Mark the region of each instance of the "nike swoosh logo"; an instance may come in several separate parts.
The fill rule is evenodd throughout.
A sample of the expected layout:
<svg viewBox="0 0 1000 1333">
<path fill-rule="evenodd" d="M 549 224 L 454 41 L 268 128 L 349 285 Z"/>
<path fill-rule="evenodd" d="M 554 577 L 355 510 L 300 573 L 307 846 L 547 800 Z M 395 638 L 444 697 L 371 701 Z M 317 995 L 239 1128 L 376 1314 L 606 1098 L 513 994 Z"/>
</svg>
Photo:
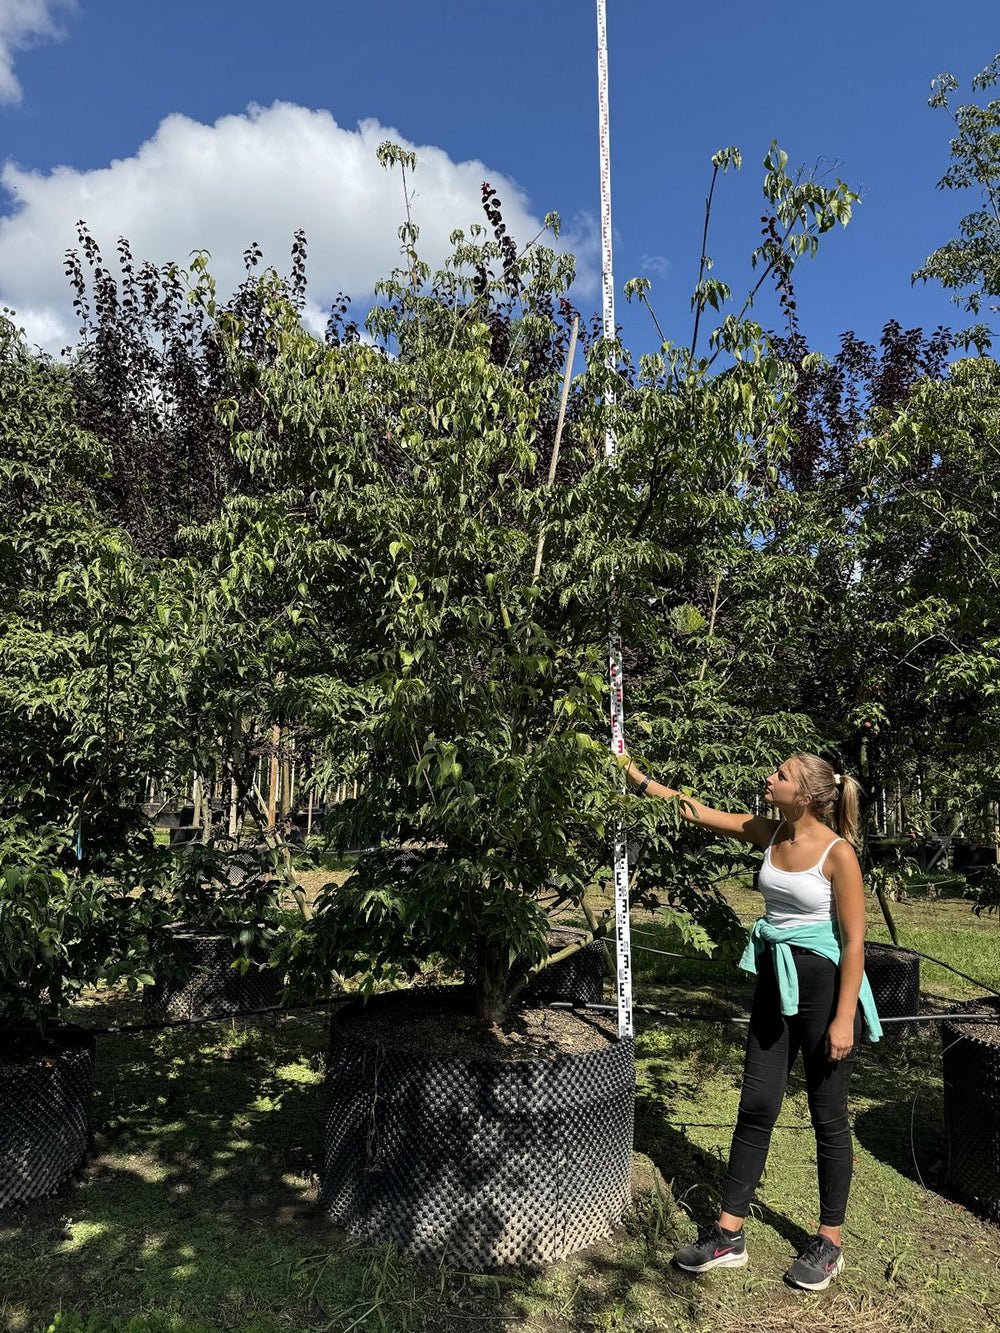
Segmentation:
<svg viewBox="0 0 1000 1333">
<path fill-rule="evenodd" d="M 721 1249 L 717 1248 L 714 1252 L 713 1256 L 715 1259 L 731 1252 L 735 1249 L 735 1246 L 729 1246 Z"/>
</svg>

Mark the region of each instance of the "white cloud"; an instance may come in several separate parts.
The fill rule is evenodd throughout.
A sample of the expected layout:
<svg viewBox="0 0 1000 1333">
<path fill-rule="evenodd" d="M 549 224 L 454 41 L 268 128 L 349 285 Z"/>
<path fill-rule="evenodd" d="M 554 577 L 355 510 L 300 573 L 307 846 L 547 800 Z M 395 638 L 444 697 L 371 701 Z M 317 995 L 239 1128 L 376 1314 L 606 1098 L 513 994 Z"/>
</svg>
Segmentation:
<svg viewBox="0 0 1000 1333">
<path fill-rule="evenodd" d="M 669 278 L 672 267 L 670 260 L 661 254 L 643 254 L 640 261 L 640 269 L 643 274 L 650 274 L 664 280 Z"/>
<path fill-rule="evenodd" d="M 62 37 L 63 33 L 54 17 L 58 10 L 74 7 L 76 0 L 0 0 L 0 102 L 15 103 L 21 100 L 22 88 L 14 72 L 14 52 L 40 39 Z"/>
<path fill-rule="evenodd" d="M 265 264 L 286 270 L 293 229 L 303 227 L 307 236 L 311 326 L 322 327 L 321 309 L 340 289 L 362 302 L 400 260 L 397 229 L 404 210 L 398 170 L 384 171 L 375 160 L 376 145 L 388 138 L 416 151 L 419 163 L 413 183 L 413 218 L 419 225 L 421 255 L 434 267 L 449 253 L 449 233 L 483 219 L 479 197 L 484 178 L 498 189 L 508 230 L 520 243 L 534 236 L 541 224 L 516 184 L 477 161 L 455 163 L 439 147 L 411 145 L 395 130 L 366 119 L 354 131 L 340 128 L 329 113 L 278 102 L 204 125 L 177 113 L 166 118 L 134 156 L 88 172 L 60 166 L 48 173 L 25 171 L 8 161 L 0 176 L 13 210 L 0 220 L 0 303 L 14 307 L 31 340 L 53 351 L 73 339 L 75 328 L 62 252 L 76 246 L 75 221 L 84 219 L 110 264 L 118 236 L 127 237 L 137 260 L 185 262 L 192 249 L 208 249 L 220 292 L 229 293 L 243 276 L 241 253 L 253 240 L 262 244 Z M 581 291 L 593 290 L 594 227 L 592 219 L 581 216 L 560 242 L 581 256 Z"/>
</svg>

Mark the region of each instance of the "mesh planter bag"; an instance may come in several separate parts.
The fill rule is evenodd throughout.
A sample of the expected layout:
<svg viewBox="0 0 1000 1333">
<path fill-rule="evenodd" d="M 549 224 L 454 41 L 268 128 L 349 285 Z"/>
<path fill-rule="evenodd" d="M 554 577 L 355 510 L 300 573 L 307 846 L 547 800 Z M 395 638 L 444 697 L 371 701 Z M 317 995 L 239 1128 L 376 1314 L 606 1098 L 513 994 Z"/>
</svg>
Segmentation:
<svg viewBox="0 0 1000 1333">
<path fill-rule="evenodd" d="M 567 1001 L 576 1005 L 598 1003 L 603 999 L 605 956 L 605 947 L 602 940 L 595 940 L 588 943 L 577 953 L 546 968 L 532 980 L 521 994 L 521 1001 L 528 1004 L 555 1001 Z M 551 954 L 582 938 L 579 931 L 557 929 L 549 933 L 548 946 Z"/>
<path fill-rule="evenodd" d="M 326 1081 L 325 1159 L 319 1199 L 334 1221 L 362 1239 L 395 1242 L 404 1252 L 435 1263 L 443 1260 L 466 1269 L 555 1261 L 606 1236 L 618 1224 L 629 1201 L 634 1118 L 635 1054 L 633 1039 L 614 1040 L 601 1050 L 546 1059 L 500 1062 L 458 1058 L 444 1059 L 386 1047 L 350 1028 L 354 1004 L 333 1020 Z M 417 1001 L 415 992 L 394 993 L 371 1002 L 404 1009 Z M 462 999 L 435 993 L 432 1004 L 468 1003 L 468 992 L 456 987 Z"/>
<path fill-rule="evenodd" d="M 92 1035 L 78 1028 L 54 1029 L 43 1046 L 26 1046 L 23 1036 L 0 1033 L 0 1207 L 52 1195 L 83 1162 L 89 1143 L 88 1107 L 92 1090 L 95 1042 Z"/>
<path fill-rule="evenodd" d="M 419 847 L 378 847 L 366 851 L 360 855 L 354 868 L 355 873 L 365 878 L 367 882 L 375 883 L 381 875 L 386 875 L 397 881 L 402 878 L 412 874 L 428 861 L 437 858 L 440 849 Z"/>
<path fill-rule="evenodd" d="M 260 876 L 265 868 L 265 861 L 260 851 L 250 848 L 243 848 L 232 852 L 225 858 L 224 869 L 224 876 L 228 884 L 233 887 L 239 887 Z"/>
<path fill-rule="evenodd" d="M 517 997 L 517 1003 L 531 1005 L 560 1001 L 579 1006 L 601 1002 L 604 993 L 605 946 L 602 940 L 589 941 L 576 953 L 546 968 L 534 978 Z M 583 937 L 580 931 L 556 928 L 548 934 L 548 948 L 551 955 Z M 514 976 L 522 975 L 527 968 L 525 959 L 518 957 L 511 970 Z M 474 980 L 474 967 L 468 963 L 465 969 L 465 983 L 470 986 Z"/>
<path fill-rule="evenodd" d="M 251 951 L 251 964 L 245 973 L 233 965 L 238 953 L 230 934 L 206 931 L 184 926 L 170 928 L 168 947 L 182 966 L 176 976 L 165 972 L 154 973 L 156 980 L 143 991 L 143 1002 L 151 1011 L 172 1019 L 222 1017 L 245 1011 L 266 1008 L 280 1003 L 283 979 L 278 971 L 266 965 L 266 955 L 263 950 Z"/>
<path fill-rule="evenodd" d="M 958 1012 L 992 1014 L 997 1025 L 942 1021 L 944 1096 L 944 1115 L 948 1149 L 947 1179 L 957 1193 L 978 1211 L 995 1221 L 1000 1221 L 1000 999 L 989 997 L 955 1006 Z"/>
<path fill-rule="evenodd" d="M 877 1011 L 881 1018 L 915 1015 L 919 1012 L 920 990 L 920 958 L 886 944 L 865 942 L 865 971 L 872 989 Z M 885 1036 L 915 1031 L 919 1026 L 915 1023 L 892 1023 L 885 1028 Z"/>
</svg>

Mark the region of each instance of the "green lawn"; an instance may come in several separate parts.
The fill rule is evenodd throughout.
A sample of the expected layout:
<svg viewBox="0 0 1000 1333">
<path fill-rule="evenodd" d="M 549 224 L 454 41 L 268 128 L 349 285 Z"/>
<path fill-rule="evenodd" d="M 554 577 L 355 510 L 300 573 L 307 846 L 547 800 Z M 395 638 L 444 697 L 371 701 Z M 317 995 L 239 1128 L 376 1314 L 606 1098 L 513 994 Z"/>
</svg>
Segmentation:
<svg viewBox="0 0 1000 1333">
<path fill-rule="evenodd" d="M 55 1328 L 62 1333 L 300 1333 L 304 1330 L 352 1333 L 510 1329 L 526 1333 L 567 1333 L 571 1330 L 725 1332 L 748 1327 L 766 1330 L 871 1330 L 908 1325 L 936 1333 L 980 1333 L 1000 1303 L 1000 1232 L 942 1194 L 941 1094 L 936 1030 L 862 1051 L 853 1096 L 857 1169 L 844 1245 L 849 1267 L 829 1293 L 802 1297 L 779 1280 L 794 1248 L 815 1225 L 814 1147 L 801 1083 L 793 1083 L 775 1134 L 771 1160 L 747 1231 L 752 1260 L 746 1269 L 693 1281 L 669 1266 L 672 1250 L 717 1203 L 743 1066 L 740 1027 L 639 1019 L 636 1208 L 621 1231 L 607 1242 L 550 1269 L 478 1277 L 423 1267 L 382 1248 L 363 1247 L 328 1225 L 313 1209 L 321 1134 L 324 1027 L 321 1015 L 298 1016 L 100 1039 L 94 1152 L 81 1177 L 62 1196 L 0 1216 L 0 1327 L 18 1333 Z M 977 922 L 964 902 L 919 903 L 896 907 L 901 940 L 1000 986 L 1000 926 L 990 918 Z M 690 964 L 636 952 L 636 1000 L 675 1010 L 744 1013 L 751 989 L 740 973 L 706 962 Z M 974 993 L 976 988 L 924 964 L 929 1007 Z M 636 942 L 670 947 L 651 919 L 635 915 Z M 749 892 L 733 890 L 734 907 L 749 914 L 757 907 Z"/>
</svg>

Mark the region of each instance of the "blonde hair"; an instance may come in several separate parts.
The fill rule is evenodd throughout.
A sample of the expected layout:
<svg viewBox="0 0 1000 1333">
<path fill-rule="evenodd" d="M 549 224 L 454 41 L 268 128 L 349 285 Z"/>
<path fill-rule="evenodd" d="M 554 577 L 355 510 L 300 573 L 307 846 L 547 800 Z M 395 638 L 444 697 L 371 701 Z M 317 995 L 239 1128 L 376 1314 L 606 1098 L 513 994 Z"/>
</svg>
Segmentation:
<svg viewBox="0 0 1000 1333">
<path fill-rule="evenodd" d="M 798 752 L 791 756 L 797 766 L 800 795 L 809 799 L 813 813 L 821 820 L 833 827 L 847 841 L 856 846 L 859 828 L 859 783 L 847 773 L 838 773 L 830 763 L 815 754 Z"/>
</svg>

